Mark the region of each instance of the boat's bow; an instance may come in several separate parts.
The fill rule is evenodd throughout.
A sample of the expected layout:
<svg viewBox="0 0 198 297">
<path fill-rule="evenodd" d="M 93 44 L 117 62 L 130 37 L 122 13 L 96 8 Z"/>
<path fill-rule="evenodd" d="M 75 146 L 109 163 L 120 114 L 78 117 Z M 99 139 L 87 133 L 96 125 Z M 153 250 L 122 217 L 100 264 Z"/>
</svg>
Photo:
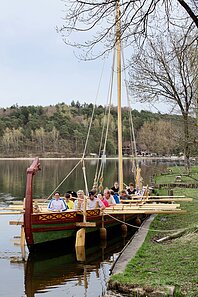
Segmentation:
<svg viewBox="0 0 198 297">
<path fill-rule="evenodd" d="M 31 165 L 27 170 L 26 190 L 24 202 L 25 213 L 24 214 L 24 224 L 25 236 L 28 247 L 29 246 L 33 244 L 33 239 L 31 223 L 31 215 L 33 212 L 33 204 L 32 191 L 33 177 L 40 169 L 40 162 L 38 157 L 36 158 L 35 158 Z"/>
</svg>

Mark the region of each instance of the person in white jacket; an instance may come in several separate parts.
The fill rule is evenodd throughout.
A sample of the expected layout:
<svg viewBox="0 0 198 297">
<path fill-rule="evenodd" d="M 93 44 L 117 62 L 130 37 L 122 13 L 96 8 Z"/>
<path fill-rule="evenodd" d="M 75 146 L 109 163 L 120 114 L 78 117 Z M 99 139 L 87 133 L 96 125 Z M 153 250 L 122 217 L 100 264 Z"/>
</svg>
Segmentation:
<svg viewBox="0 0 198 297">
<path fill-rule="evenodd" d="M 66 211 L 68 207 L 67 206 L 63 198 L 60 197 L 60 193 L 59 192 L 55 192 L 54 194 L 54 198 L 52 198 L 48 205 L 48 210 L 55 212 L 59 212 Z"/>
</svg>

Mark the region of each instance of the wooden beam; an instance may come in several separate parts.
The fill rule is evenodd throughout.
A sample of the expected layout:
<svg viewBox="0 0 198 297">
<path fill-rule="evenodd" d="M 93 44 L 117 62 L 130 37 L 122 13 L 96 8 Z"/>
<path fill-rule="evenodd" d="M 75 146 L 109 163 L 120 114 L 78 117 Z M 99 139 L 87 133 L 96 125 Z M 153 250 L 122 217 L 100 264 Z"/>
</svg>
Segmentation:
<svg viewBox="0 0 198 297">
<path fill-rule="evenodd" d="M 76 239 L 75 246 L 76 248 L 80 247 L 84 247 L 85 245 L 85 228 L 81 228 L 81 229 L 77 231 L 76 235 Z"/>
<path fill-rule="evenodd" d="M 184 195 L 180 196 L 176 196 L 174 195 L 175 196 L 167 195 L 169 196 L 161 195 L 163 196 L 158 195 L 160 196 L 156 195 L 148 195 L 150 196 L 139 195 L 131 194 L 130 196 L 133 198 L 159 198 L 157 197 L 162 198 L 185 198 L 185 196 Z"/>
<path fill-rule="evenodd" d="M 78 227 L 84 227 L 82 228 L 91 227 L 96 227 L 96 223 L 94 222 L 77 222 L 76 225 Z"/>
<path fill-rule="evenodd" d="M 129 199 L 125 200 L 121 199 L 120 201 L 123 203 L 127 202 L 128 203 L 137 203 L 146 202 L 144 201 L 149 202 L 170 202 L 179 201 L 190 202 L 194 199 L 190 198 L 165 198 L 153 199 L 147 198 L 149 199 L 138 199 L 140 200 L 136 199 Z"/>
<path fill-rule="evenodd" d="M 22 221 L 9 221 L 9 225 L 19 225 L 23 226 L 24 222 Z"/>
<path fill-rule="evenodd" d="M 128 215 L 129 214 L 185 214 L 187 211 L 179 209 L 178 210 L 174 209 L 176 210 L 142 210 L 144 209 L 140 210 L 125 210 L 124 212 L 121 210 L 107 211 L 105 208 L 104 213 L 104 215 L 108 215 L 108 214 L 112 215 L 119 214 L 123 214 L 123 213 Z"/>
<path fill-rule="evenodd" d="M 0 211 L 0 215 L 17 215 L 22 214 L 25 212 L 23 211 L 9 211 L 11 212 L 7 211 L 2 211 L 1 213 Z"/>
</svg>

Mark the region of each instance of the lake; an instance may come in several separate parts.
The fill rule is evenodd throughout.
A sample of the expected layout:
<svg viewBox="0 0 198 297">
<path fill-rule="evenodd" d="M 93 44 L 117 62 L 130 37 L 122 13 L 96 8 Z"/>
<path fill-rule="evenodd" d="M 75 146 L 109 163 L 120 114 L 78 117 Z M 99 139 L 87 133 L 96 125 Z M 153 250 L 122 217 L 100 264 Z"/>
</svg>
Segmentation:
<svg viewBox="0 0 198 297">
<path fill-rule="evenodd" d="M 36 255 L 33 257 L 29 257 L 25 263 L 21 261 L 21 254 L 19 242 L 20 230 L 20 226 L 10 226 L 8 221 L 15 220 L 21 220 L 21 215 L 0 215 L 0 234 L 1 238 L 0 251 L 0 264 L 1 296 L 8 297 L 37 296 L 48 297 L 57 295 L 58 297 L 73 296 L 77 297 L 84 296 L 91 297 L 104 296 L 106 292 L 106 286 L 109 276 L 109 271 L 113 262 L 116 258 L 123 247 L 132 235 L 126 237 L 122 237 L 119 231 L 107 242 L 103 243 L 93 242 L 86 247 L 86 259 L 84 263 L 76 260 L 75 251 L 71 248 L 70 252 L 65 253 L 64 247 L 59 247 L 53 255 L 48 251 L 43 255 Z M 32 160 L 0 160 L 0 206 L 6 206 L 11 200 L 23 200 L 25 191 L 26 173 L 27 167 L 31 164 Z M 41 171 L 37 173 L 34 179 L 34 197 L 48 197 L 78 162 L 78 160 L 64 160 L 41 160 Z M 82 166 L 78 166 L 65 182 L 60 186 L 59 191 L 63 194 L 69 190 L 75 190 L 84 189 L 84 184 Z M 117 160 L 106 160 L 103 165 L 104 175 L 104 188 L 113 186 L 114 181 L 118 180 L 117 171 L 118 165 Z M 150 184 L 151 177 L 156 173 L 164 170 L 166 164 L 154 161 L 142 161 L 142 174 L 145 184 Z M 89 189 L 92 188 L 97 163 L 95 159 L 85 161 L 86 173 Z M 124 182 L 127 184 L 133 180 L 132 171 L 132 162 L 128 159 L 123 160 L 124 178 Z M 131 229 L 129 233 L 135 232 Z"/>
</svg>

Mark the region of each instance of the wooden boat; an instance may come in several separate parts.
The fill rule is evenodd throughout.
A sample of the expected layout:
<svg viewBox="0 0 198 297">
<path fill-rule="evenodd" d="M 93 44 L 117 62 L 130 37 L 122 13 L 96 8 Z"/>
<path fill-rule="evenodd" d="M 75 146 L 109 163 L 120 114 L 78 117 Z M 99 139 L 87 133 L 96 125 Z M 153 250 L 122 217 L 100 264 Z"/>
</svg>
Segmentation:
<svg viewBox="0 0 198 297">
<path fill-rule="evenodd" d="M 99 209 L 87 210 L 85 215 L 81 211 L 73 210 L 68 210 L 64 212 L 50 212 L 47 210 L 42 211 L 38 213 L 33 211 L 34 207 L 34 202 L 32 190 L 33 180 L 34 175 L 40 170 L 40 163 L 39 158 L 36 158 L 31 165 L 27 170 L 27 176 L 26 191 L 24 209 L 24 227 L 26 242 L 28 247 L 30 251 L 40 248 L 45 245 L 51 245 L 56 244 L 60 241 L 65 240 L 69 240 L 76 237 L 77 231 L 81 228 L 86 228 L 86 233 L 88 237 L 90 232 L 91 233 L 98 231 L 102 228 L 108 229 L 120 224 L 120 222 L 127 222 L 135 219 L 137 215 L 133 213 L 128 213 L 128 214 L 124 212 L 117 214 L 112 213 L 112 216 L 106 215 L 103 213 L 101 214 Z M 84 220 L 86 215 L 86 221 Z M 114 209 L 111 210 L 114 212 Z M 110 211 L 110 207 L 108 211 Z"/>
<path fill-rule="evenodd" d="M 64 212 L 53 212 L 45 211 L 47 212 L 34 213 L 33 208 L 33 199 L 34 199 L 32 191 L 33 176 L 40 170 L 40 162 L 38 158 L 36 158 L 27 170 L 27 179 L 25 201 L 24 226 L 25 236 L 28 248 L 32 250 L 44 244 L 51 244 L 58 241 L 75 237 L 78 230 L 82 227 L 82 231 L 86 229 L 86 234 L 92 233 L 100 230 L 100 228 L 107 229 L 116 225 L 120 224 L 120 221 L 128 222 L 128 221 L 136 218 L 136 214 L 133 213 L 129 214 L 112 214 L 112 216 L 101 214 L 99 209 L 87 210 L 83 212 L 72 210 L 68 210 Z M 117 63 L 118 98 L 118 148 L 119 170 L 119 183 L 120 189 L 123 189 L 123 180 L 122 157 L 122 145 L 121 112 L 121 62 L 121 56 L 119 35 L 119 27 L 118 27 L 116 37 Z M 116 18 L 119 19 L 119 7 L 117 7 Z M 103 150 L 103 156 L 105 156 L 105 152 Z"/>
<path fill-rule="evenodd" d="M 141 207 L 141 204 L 145 204 L 148 199 L 147 195 L 142 197 L 138 197 L 140 204 L 135 199 L 135 206 L 121 206 L 113 208 L 109 208 L 100 213 L 100 209 L 86 210 L 80 212 L 76 210 L 68 210 L 64 212 L 56 212 L 42 211 L 38 213 L 34 211 L 32 187 L 34 175 L 41 169 L 39 158 L 35 158 L 31 166 L 27 170 L 27 176 L 26 191 L 24 207 L 24 227 L 26 243 L 30 251 L 43 246 L 44 245 L 51 245 L 62 240 L 69 240 L 73 238 L 77 239 L 76 246 L 84 245 L 84 237 L 94 233 L 94 232 L 102 230 L 104 236 L 107 230 L 117 225 L 124 225 L 130 221 L 134 221 L 138 218 L 144 219 L 148 215 L 152 213 L 169 213 L 176 212 L 175 208 L 166 207 L 161 204 L 161 208 L 154 206 L 149 206 L 149 208 Z M 117 22 L 116 47 L 117 55 L 117 79 L 118 109 L 118 160 L 119 168 L 118 172 L 119 190 L 123 189 L 124 185 L 123 180 L 122 142 L 122 137 L 121 102 L 121 56 L 119 35 L 119 19 L 120 11 L 118 5 L 116 14 Z M 140 180 L 140 169 L 137 167 L 137 179 Z M 84 162 L 84 153 L 81 162 Z"/>
</svg>

